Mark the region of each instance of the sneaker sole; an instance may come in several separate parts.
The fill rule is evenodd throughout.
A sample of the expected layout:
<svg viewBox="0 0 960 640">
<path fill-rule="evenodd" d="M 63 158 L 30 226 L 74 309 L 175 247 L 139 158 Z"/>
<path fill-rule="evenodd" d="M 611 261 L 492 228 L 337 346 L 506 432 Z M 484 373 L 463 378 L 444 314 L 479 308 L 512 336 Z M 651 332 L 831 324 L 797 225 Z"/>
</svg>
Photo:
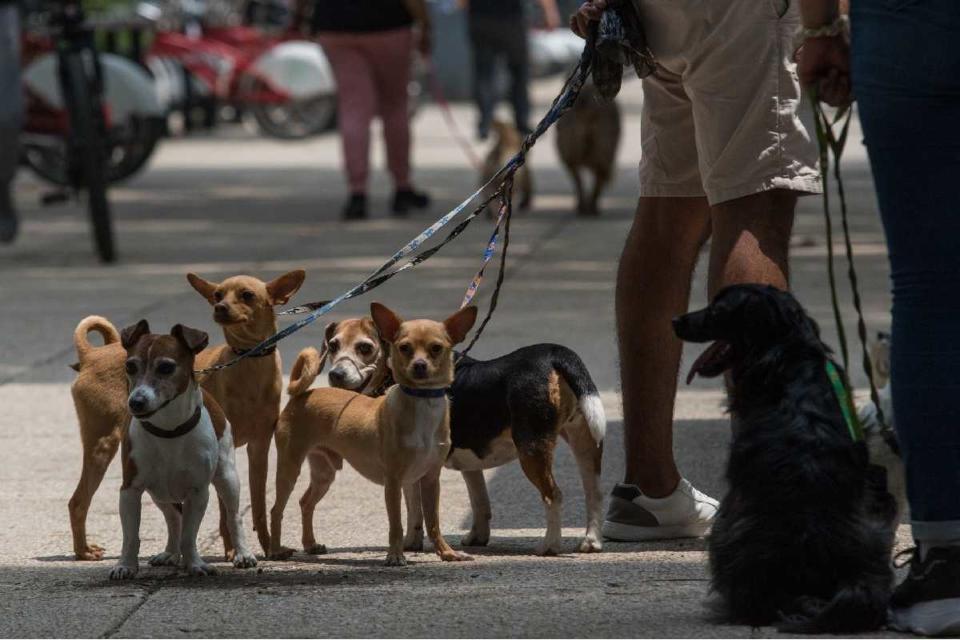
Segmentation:
<svg viewBox="0 0 960 640">
<path fill-rule="evenodd" d="M 920 603 L 904 609 L 892 609 L 889 613 L 890 625 L 897 630 L 927 636 L 954 636 L 960 634 L 960 598 L 951 598 Z"/>
<path fill-rule="evenodd" d="M 603 522 L 602 533 L 604 538 L 611 541 L 628 542 L 634 542 L 667 539 L 686 538 L 695 538 L 704 536 L 709 530 L 710 522 L 701 522 L 678 525 L 669 525 L 650 527 L 631 525 L 607 520 Z"/>
</svg>

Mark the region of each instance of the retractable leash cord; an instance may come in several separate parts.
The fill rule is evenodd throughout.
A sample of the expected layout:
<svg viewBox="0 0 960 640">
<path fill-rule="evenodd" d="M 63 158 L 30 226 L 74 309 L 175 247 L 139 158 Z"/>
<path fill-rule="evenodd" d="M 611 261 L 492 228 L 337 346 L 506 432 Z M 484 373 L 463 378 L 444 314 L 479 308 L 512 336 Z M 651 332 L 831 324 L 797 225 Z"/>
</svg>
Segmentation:
<svg viewBox="0 0 960 640">
<path fill-rule="evenodd" d="M 857 316 L 857 329 L 862 355 L 862 366 L 868 380 L 871 400 L 876 408 L 878 420 L 883 431 L 883 437 L 894 451 L 899 451 L 895 436 L 885 418 L 873 376 L 873 368 L 867 345 L 867 335 L 854 260 L 848 220 L 848 212 L 840 166 L 840 161 L 846 142 L 852 115 L 852 107 L 840 108 L 832 121 L 824 111 L 815 88 L 810 91 L 819 150 L 823 190 L 823 201 L 827 248 L 828 276 L 831 293 L 831 301 L 837 329 L 844 369 L 848 369 L 849 361 L 848 347 L 837 292 L 836 276 L 833 263 L 832 224 L 829 196 L 829 179 L 830 155 L 832 151 L 834 175 L 837 185 L 849 278 L 854 306 Z M 843 375 L 843 385 L 850 398 L 850 381 Z M 856 423 L 853 428 L 859 429 L 859 422 L 854 412 L 848 419 Z M 840 134 L 835 136 L 834 127 L 840 122 Z M 838 394 L 838 399 L 843 406 L 846 401 Z"/>
</svg>

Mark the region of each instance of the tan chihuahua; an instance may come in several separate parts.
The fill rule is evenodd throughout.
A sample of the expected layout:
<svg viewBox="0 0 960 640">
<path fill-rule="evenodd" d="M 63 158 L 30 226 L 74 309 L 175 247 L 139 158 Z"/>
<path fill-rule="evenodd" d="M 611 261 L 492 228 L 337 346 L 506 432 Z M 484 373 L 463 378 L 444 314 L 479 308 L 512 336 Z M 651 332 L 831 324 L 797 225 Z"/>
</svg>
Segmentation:
<svg viewBox="0 0 960 640">
<path fill-rule="evenodd" d="M 101 560 L 104 552 L 103 547 L 87 543 L 85 525 L 89 506 L 130 422 L 124 364 L 127 356 L 115 327 L 106 318 L 91 316 L 80 321 L 73 338 L 80 362 L 72 366 L 79 373 L 72 388 L 83 448 L 83 466 L 80 480 L 69 504 L 75 554 L 78 560 Z M 279 415 L 282 378 L 279 352 L 272 350 L 262 356 L 246 358 L 236 366 L 206 375 L 200 383 L 221 405 L 231 424 L 235 446 L 248 445 L 250 487 L 254 525 L 265 554 L 269 549 L 269 533 L 266 517 L 266 487 L 270 441 Z M 193 274 L 187 274 L 188 282 L 213 305 L 213 320 L 223 328 L 226 344 L 206 348 L 196 356 L 196 367 L 203 368 L 232 359 L 276 332 L 275 306 L 285 304 L 304 282 L 305 271 L 295 270 L 266 283 L 251 276 L 236 276 L 219 283 L 209 282 Z M 220 527 L 228 560 L 233 558 L 234 550 L 224 511 L 221 507 Z M 105 345 L 96 347 L 87 340 L 91 330 L 101 334 Z"/>
<path fill-rule="evenodd" d="M 397 383 L 383 397 L 375 398 L 336 388 L 315 389 L 292 397 L 281 414 L 276 433 L 277 459 L 276 502 L 271 511 L 271 557 L 286 557 L 291 552 L 280 545 L 283 512 L 307 456 L 330 452 L 345 459 L 364 477 L 384 487 L 389 524 L 389 547 L 386 560 L 388 566 L 405 565 L 403 527 L 401 521 L 401 496 L 406 494 L 408 511 L 417 511 L 421 497 L 427 532 L 434 544 L 436 553 L 445 561 L 466 560 L 470 557 L 453 550 L 441 535 L 439 520 L 440 473 L 450 451 L 449 405 L 445 391 L 454 379 L 453 346 L 463 341 L 476 320 L 477 307 L 465 307 L 442 322 L 427 320 L 403 321 L 387 307 L 376 302 L 371 304 L 371 315 L 381 337 L 390 347 L 390 365 Z M 321 497 L 333 480 L 332 472 L 325 487 L 320 487 Z"/>
</svg>

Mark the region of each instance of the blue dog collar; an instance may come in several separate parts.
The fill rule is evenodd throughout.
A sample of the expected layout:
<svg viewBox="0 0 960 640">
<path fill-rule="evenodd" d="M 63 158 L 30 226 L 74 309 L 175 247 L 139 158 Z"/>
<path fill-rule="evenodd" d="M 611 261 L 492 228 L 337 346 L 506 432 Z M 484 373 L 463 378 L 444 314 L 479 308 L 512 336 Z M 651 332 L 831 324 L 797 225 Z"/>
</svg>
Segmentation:
<svg viewBox="0 0 960 640">
<path fill-rule="evenodd" d="M 438 398 L 446 396 L 447 388 L 423 389 L 412 388 L 402 385 L 398 385 L 403 392 L 411 396 L 421 398 Z"/>
</svg>

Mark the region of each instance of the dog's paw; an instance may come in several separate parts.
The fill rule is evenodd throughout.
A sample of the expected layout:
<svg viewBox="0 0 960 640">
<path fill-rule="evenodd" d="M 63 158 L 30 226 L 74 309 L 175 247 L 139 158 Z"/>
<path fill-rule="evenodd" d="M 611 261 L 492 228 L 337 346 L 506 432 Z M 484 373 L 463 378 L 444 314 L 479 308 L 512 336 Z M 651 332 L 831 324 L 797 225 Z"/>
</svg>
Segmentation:
<svg viewBox="0 0 960 640">
<path fill-rule="evenodd" d="M 180 558 L 179 554 L 164 551 L 164 552 L 159 553 L 150 558 L 149 563 L 152 566 L 178 566 Z"/>
<path fill-rule="evenodd" d="M 95 544 L 88 544 L 85 548 L 75 553 L 77 561 L 99 561 L 103 559 L 105 548 Z"/>
<path fill-rule="evenodd" d="M 561 550 L 559 542 L 549 542 L 545 540 L 536 546 L 534 550 L 534 553 L 539 556 L 555 556 L 559 555 Z"/>
<path fill-rule="evenodd" d="M 236 549 L 232 548 L 225 548 L 224 553 L 224 557 L 227 562 L 233 562 L 235 558 L 237 553 Z"/>
<path fill-rule="evenodd" d="M 441 560 L 445 562 L 451 562 L 472 561 L 473 557 L 463 552 L 457 551 L 452 549 L 440 553 Z"/>
<path fill-rule="evenodd" d="M 125 580 L 134 578 L 138 572 L 138 567 L 129 565 L 117 564 L 111 571 L 109 576 L 111 580 Z"/>
<path fill-rule="evenodd" d="M 287 547 L 282 546 L 277 550 L 272 550 L 267 556 L 269 560 L 286 560 L 290 558 L 294 553 L 294 549 Z"/>
<path fill-rule="evenodd" d="M 213 566 L 201 561 L 188 564 L 185 568 L 186 572 L 192 577 L 200 577 L 216 575 L 217 573 Z"/>
<path fill-rule="evenodd" d="M 583 539 L 578 548 L 579 553 L 591 553 L 600 552 L 602 549 L 602 542 L 592 537 L 588 536 Z"/>
<path fill-rule="evenodd" d="M 488 528 L 486 531 L 479 531 L 475 528 L 471 528 L 471 530 L 462 538 L 461 543 L 463 546 L 474 547 L 484 547 L 488 545 L 490 537 L 490 532 Z"/>
<path fill-rule="evenodd" d="M 257 560 L 254 554 L 248 551 L 242 550 L 244 551 L 237 551 L 234 556 L 232 563 L 235 568 L 243 569 L 255 567 L 257 564 Z"/>
<path fill-rule="evenodd" d="M 412 532 L 408 532 L 403 541 L 403 547 L 404 551 L 422 552 L 424 547 L 424 541 L 423 530 Z"/>
<path fill-rule="evenodd" d="M 315 543 L 304 547 L 304 553 L 311 555 L 324 555 L 328 552 L 325 544 Z"/>
<path fill-rule="evenodd" d="M 385 563 L 385 566 L 406 566 L 407 561 L 403 553 L 388 553 Z"/>
</svg>

